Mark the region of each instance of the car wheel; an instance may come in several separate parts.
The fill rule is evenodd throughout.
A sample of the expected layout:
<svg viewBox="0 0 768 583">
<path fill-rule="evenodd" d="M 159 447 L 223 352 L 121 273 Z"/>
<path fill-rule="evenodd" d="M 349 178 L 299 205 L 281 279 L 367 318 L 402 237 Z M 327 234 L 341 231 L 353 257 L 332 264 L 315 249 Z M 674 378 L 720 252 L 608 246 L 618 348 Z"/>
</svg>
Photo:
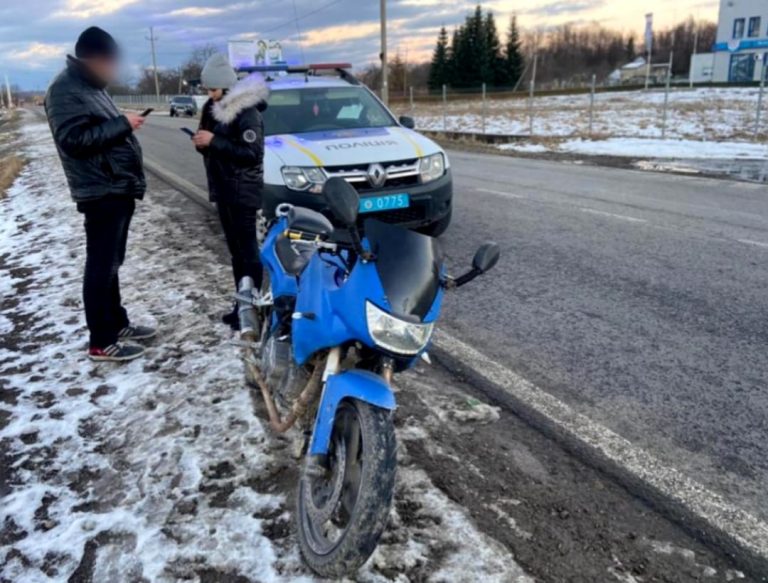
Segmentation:
<svg viewBox="0 0 768 583">
<path fill-rule="evenodd" d="M 418 229 L 420 233 L 433 237 L 438 237 L 447 231 L 450 225 L 452 218 L 452 208 L 444 217 L 430 224 Z"/>
</svg>

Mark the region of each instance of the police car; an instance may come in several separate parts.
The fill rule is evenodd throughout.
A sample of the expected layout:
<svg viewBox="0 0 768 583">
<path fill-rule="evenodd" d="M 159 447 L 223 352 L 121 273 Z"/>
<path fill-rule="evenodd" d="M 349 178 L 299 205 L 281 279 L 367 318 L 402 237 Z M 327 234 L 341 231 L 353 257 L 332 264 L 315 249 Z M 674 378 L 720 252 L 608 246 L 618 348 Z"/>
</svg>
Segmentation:
<svg viewBox="0 0 768 583">
<path fill-rule="evenodd" d="M 347 71 L 349 64 L 327 64 L 295 67 L 277 65 L 249 68 L 241 72 L 259 71 L 267 76 L 271 92 L 267 109 L 263 114 L 265 133 L 264 187 L 262 204 L 265 218 L 272 219 L 279 204 L 287 203 L 327 212 L 321 194 L 324 183 L 331 177 L 343 177 L 359 191 L 361 218 L 368 216 L 387 222 L 397 223 L 433 236 L 441 235 L 451 222 L 452 200 L 452 181 L 449 162 L 445 152 L 434 142 L 414 131 L 414 121 L 407 117 L 396 118 L 375 95 Z"/>
</svg>

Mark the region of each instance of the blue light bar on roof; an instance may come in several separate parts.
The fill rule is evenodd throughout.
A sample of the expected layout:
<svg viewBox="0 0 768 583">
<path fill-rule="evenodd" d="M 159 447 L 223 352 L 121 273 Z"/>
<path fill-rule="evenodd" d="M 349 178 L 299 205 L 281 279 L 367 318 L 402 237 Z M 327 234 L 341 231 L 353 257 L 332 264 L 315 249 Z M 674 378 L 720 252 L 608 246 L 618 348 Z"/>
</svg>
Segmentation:
<svg viewBox="0 0 768 583">
<path fill-rule="evenodd" d="M 276 64 L 272 65 L 261 65 L 241 67 L 237 68 L 237 73 L 270 72 L 284 72 L 289 70 L 289 65 L 285 64 Z"/>
</svg>

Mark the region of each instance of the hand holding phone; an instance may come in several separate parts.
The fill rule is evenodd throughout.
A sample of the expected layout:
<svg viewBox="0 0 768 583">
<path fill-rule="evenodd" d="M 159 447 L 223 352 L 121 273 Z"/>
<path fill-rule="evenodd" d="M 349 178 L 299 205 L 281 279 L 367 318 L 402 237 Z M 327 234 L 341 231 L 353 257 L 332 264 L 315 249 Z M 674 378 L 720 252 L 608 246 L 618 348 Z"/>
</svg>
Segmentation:
<svg viewBox="0 0 768 583">
<path fill-rule="evenodd" d="M 191 138 L 194 137 L 195 133 L 194 131 L 188 128 L 180 128 L 180 132 L 181 131 L 186 134 Z"/>
<path fill-rule="evenodd" d="M 146 117 L 155 110 L 153 109 L 155 108 L 147 108 L 147 109 L 143 111 L 140 115 L 142 117 Z"/>
</svg>

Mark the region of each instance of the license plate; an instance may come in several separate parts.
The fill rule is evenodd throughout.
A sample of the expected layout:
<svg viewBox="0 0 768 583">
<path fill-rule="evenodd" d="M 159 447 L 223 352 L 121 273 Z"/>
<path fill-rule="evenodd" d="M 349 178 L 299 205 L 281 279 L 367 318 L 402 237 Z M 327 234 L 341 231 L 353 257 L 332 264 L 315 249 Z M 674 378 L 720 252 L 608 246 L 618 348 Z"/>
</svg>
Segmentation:
<svg viewBox="0 0 768 583">
<path fill-rule="evenodd" d="M 359 208 L 359 213 L 369 213 L 392 210 L 407 208 L 410 206 L 410 196 L 407 194 L 392 194 L 388 195 L 376 196 L 361 198 Z"/>
</svg>

